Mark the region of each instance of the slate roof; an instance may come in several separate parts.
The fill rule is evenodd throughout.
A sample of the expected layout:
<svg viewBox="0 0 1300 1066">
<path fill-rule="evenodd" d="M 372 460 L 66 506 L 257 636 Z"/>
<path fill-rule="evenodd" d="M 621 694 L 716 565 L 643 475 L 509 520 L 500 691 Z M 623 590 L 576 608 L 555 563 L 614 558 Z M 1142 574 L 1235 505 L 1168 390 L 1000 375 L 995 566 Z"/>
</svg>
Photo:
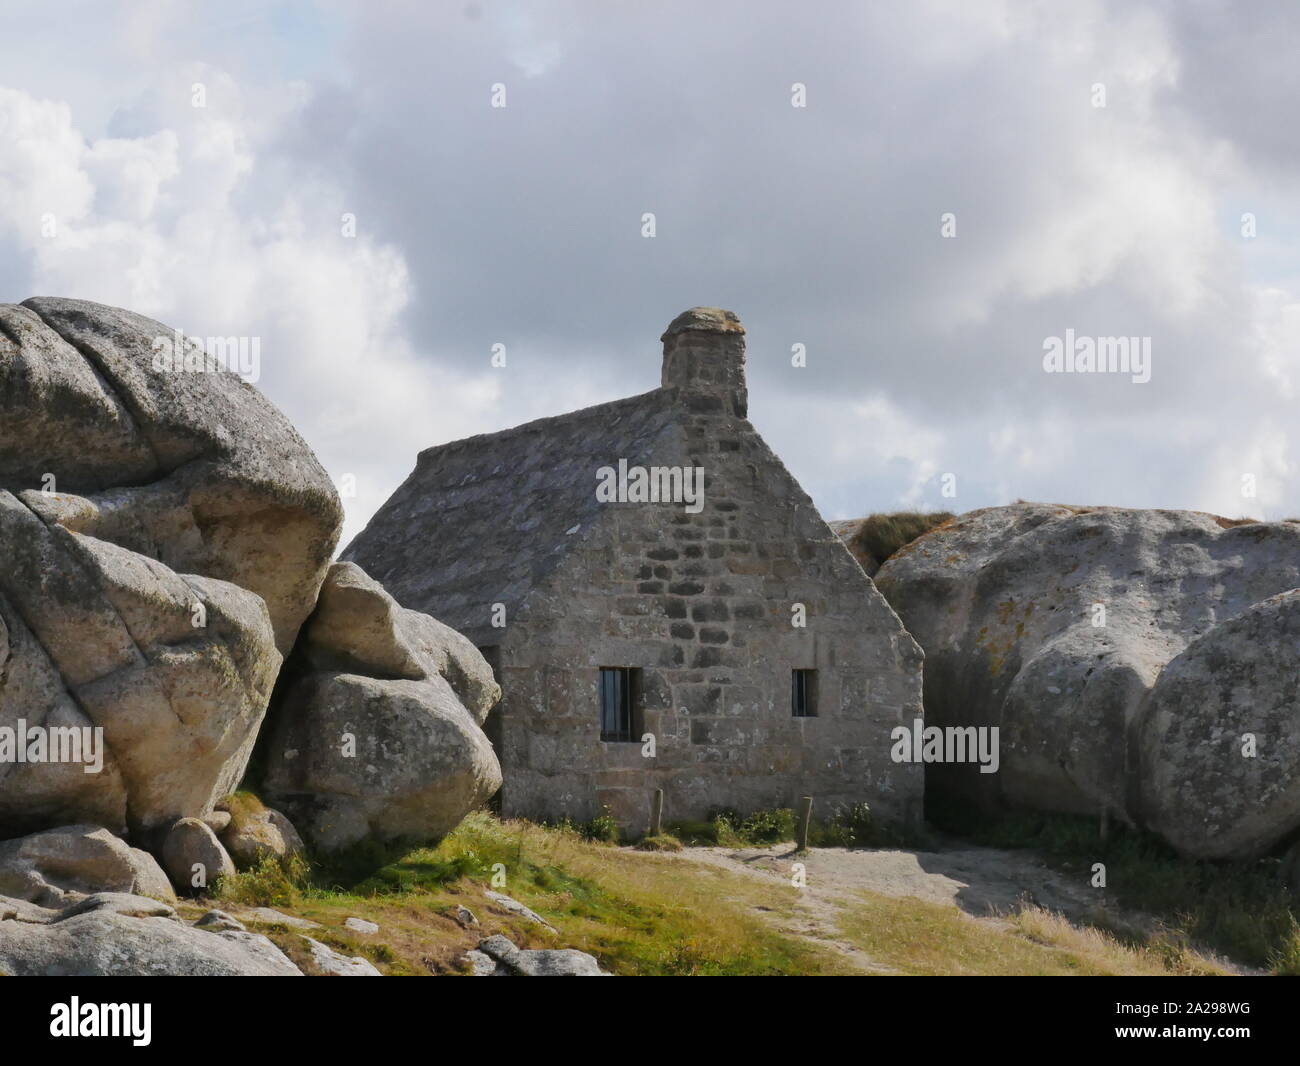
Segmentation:
<svg viewBox="0 0 1300 1066">
<path fill-rule="evenodd" d="M 527 595 L 563 558 L 597 516 L 596 469 L 625 457 L 631 465 L 648 465 L 658 442 L 676 422 L 675 389 L 662 389 L 427 449 L 419 454 L 414 470 L 340 556 L 361 566 L 404 606 L 429 613 L 482 646 L 496 643 L 500 632 L 491 628 L 491 603 L 503 602 L 512 615 Z"/>
</svg>

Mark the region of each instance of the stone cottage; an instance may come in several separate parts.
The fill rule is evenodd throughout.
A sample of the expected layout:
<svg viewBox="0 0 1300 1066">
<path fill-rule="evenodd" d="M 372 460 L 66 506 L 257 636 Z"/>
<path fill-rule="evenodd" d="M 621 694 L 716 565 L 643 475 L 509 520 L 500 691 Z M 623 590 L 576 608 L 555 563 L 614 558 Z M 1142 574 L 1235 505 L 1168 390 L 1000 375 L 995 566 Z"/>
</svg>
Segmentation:
<svg viewBox="0 0 1300 1066">
<path fill-rule="evenodd" d="M 920 819 L 923 787 L 922 767 L 891 762 L 891 730 L 921 715 L 921 650 L 802 489 L 747 419 L 744 329 L 733 312 L 697 307 L 678 316 L 663 335 L 662 387 L 647 393 L 428 449 L 420 454 L 414 470 L 342 556 L 372 573 L 404 606 L 426 612 L 467 635 L 492 663 L 505 695 L 487 724 L 504 770 L 501 810 L 506 816 L 592 818 L 605 809 L 634 831 L 647 826 L 654 788 L 665 789 L 665 820 L 707 818 L 714 810 L 794 806 L 801 795 L 814 795 L 820 812 L 865 800 L 887 825 Z"/>
</svg>

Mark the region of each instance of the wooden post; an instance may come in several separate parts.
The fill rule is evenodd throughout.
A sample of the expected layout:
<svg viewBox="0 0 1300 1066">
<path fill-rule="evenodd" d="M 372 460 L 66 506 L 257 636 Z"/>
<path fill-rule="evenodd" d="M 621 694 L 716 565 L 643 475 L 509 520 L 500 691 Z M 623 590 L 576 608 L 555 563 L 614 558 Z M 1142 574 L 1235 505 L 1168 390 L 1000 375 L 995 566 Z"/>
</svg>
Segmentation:
<svg viewBox="0 0 1300 1066">
<path fill-rule="evenodd" d="M 808 845 L 813 799 L 810 795 L 801 798 L 801 806 L 797 829 L 798 833 L 797 850 L 806 852 Z"/>
<path fill-rule="evenodd" d="M 650 829 L 649 836 L 656 837 L 662 834 L 662 819 L 664 795 L 663 789 L 656 789 L 653 796 Z"/>
</svg>

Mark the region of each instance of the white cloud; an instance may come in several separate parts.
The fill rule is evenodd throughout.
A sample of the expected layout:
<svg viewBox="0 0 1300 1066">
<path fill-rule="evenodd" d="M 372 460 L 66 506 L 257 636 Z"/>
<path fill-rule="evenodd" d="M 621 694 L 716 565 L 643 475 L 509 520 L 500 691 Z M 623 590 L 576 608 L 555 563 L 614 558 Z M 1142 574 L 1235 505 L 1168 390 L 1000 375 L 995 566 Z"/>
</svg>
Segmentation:
<svg viewBox="0 0 1300 1066">
<path fill-rule="evenodd" d="M 364 236 L 344 237 L 337 211 L 325 225 L 326 206 L 341 201 L 339 190 L 255 185 L 258 140 L 273 138 L 281 131 L 261 117 L 246 121 L 232 94 L 221 117 L 173 112 L 174 125 L 141 137 L 87 139 L 77 128 L 70 107 L 1 89 L 0 202 L 13 244 L 32 256 L 30 291 L 89 299 L 132 308 L 193 335 L 258 336 L 262 348 L 261 388 L 271 395 L 315 448 L 332 476 L 355 475 L 358 495 L 347 499 L 345 539 L 356 533 L 409 468 L 420 447 L 482 429 L 483 413 L 494 406 L 499 389 L 486 373 L 466 376 L 438 366 L 435 343 L 423 349 L 404 334 L 400 320 L 413 292 L 402 252 Z M 48 213 L 58 220 L 52 236 L 43 236 L 39 220 Z"/>
</svg>

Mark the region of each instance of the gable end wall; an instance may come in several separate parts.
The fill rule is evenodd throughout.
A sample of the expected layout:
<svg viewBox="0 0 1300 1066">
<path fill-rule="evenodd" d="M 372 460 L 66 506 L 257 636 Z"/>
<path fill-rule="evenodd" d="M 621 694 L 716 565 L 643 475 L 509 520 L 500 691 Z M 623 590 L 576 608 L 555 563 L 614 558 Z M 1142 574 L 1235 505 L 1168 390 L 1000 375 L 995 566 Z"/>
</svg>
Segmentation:
<svg viewBox="0 0 1300 1066">
<path fill-rule="evenodd" d="M 890 730 L 921 715 L 921 651 L 806 495 L 746 420 L 715 411 L 708 395 L 682 394 L 678 426 L 662 438 L 654 464 L 704 467 L 707 500 L 700 515 L 688 515 L 680 504 L 610 504 L 565 561 L 531 592 L 494 653 L 504 694 L 494 725 L 505 776 L 501 809 L 505 815 L 588 820 L 606 808 L 631 832 L 645 831 L 654 788 L 665 788 L 665 820 L 702 820 L 719 808 L 754 809 L 797 805 L 799 795 L 812 794 L 823 818 L 839 805 L 866 802 L 885 824 L 913 824 L 921 817 L 922 768 L 890 762 Z M 641 667 L 644 728 L 656 736 L 656 758 L 643 758 L 640 745 L 600 741 L 596 682 L 600 666 Z M 790 671 L 794 668 L 817 669 L 818 717 L 797 720 L 790 712 Z M 806 606 L 807 628 L 791 626 L 793 604 Z"/>
</svg>

